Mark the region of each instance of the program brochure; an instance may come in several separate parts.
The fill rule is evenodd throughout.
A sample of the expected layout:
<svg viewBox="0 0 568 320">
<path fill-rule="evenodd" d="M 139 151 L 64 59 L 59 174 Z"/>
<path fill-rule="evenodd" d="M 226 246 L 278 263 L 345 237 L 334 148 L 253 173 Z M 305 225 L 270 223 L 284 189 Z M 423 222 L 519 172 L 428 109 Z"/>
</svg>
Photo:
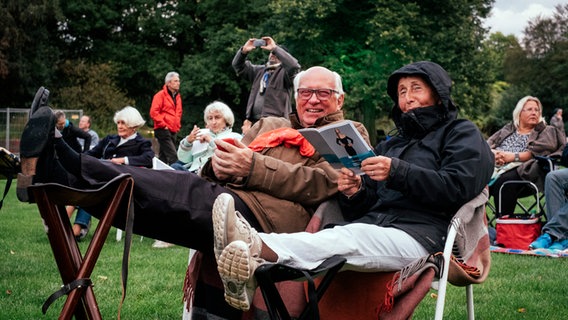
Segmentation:
<svg viewBox="0 0 568 320">
<path fill-rule="evenodd" d="M 306 128 L 298 130 L 333 167 L 338 169 L 344 167 L 351 169 L 357 174 L 364 174 L 360 169 L 362 160 L 376 155 L 350 120 L 344 120 L 318 128 Z"/>
</svg>

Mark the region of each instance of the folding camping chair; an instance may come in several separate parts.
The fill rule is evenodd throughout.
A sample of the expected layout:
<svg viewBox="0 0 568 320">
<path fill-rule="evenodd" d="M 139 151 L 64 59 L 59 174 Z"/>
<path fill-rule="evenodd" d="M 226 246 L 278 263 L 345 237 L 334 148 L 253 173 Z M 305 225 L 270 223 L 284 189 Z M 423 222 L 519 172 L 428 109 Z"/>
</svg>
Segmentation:
<svg viewBox="0 0 568 320">
<path fill-rule="evenodd" d="M 61 296 L 67 294 L 67 299 L 62 309 L 59 319 L 71 319 L 74 314 L 77 319 L 102 319 L 100 314 L 94 294 L 90 277 L 110 229 L 113 221 L 117 216 L 117 212 L 122 212 L 126 216 L 127 242 L 125 242 L 125 257 L 123 261 L 123 291 L 125 287 L 129 248 L 126 243 L 130 244 L 132 220 L 131 203 L 134 180 L 127 174 L 121 174 L 97 190 L 80 190 L 54 183 L 39 184 L 31 185 L 28 189 L 33 195 L 37 204 L 46 229 L 47 234 L 63 283 L 62 288 L 50 296 L 42 308 L 44 315 L 51 303 Z M 64 206 L 69 204 L 83 207 L 104 206 L 105 210 L 99 223 L 94 233 L 93 238 L 84 256 L 82 256 L 72 231 L 72 227 Z"/>
<path fill-rule="evenodd" d="M 486 278 L 490 269 L 490 249 L 485 210 L 485 206 L 488 196 L 488 191 L 484 190 L 481 194 L 466 204 L 456 213 L 449 226 L 443 254 L 434 256 L 428 261 L 436 261 L 430 267 L 436 272 L 425 272 L 425 278 L 438 292 L 435 315 L 435 319 L 439 320 L 443 319 L 446 291 L 448 282 L 458 286 L 465 286 L 466 292 L 468 319 L 474 319 L 473 284 L 482 283 Z M 338 319 L 345 318 L 345 314 L 337 314 L 338 307 L 348 311 L 350 317 L 356 318 L 354 303 L 359 297 L 352 298 L 355 291 L 345 290 L 346 286 L 338 285 L 333 280 L 338 270 L 343 266 L 344 261 L 334 256 L 314 270 L 304 271 L 275 264 L 268 264 L 257 269 L 255 275 L 265 303 L 269 312 L 270 319 L 290 319 L 279 292 L 274 287 L 274 283 L 286 280 L 303 280 L 307 271 L 312 276 L 325 275 L 329 277 L 320 283 L 321 290 L 318 294 L 316 299 L 311 299 L 301 316 L 311 319 L 318 319 L 321 314 L 323 319 Z M 363 280 L 356 283 L 365 286 L 363 291 L 374 297 L 365 301 L 364 307 L 372 310 L 366 313 L 367 317 L 375 319 L 386 297 L 378 294 L 372 289 L 382 286 L 388 286 L 389 279 L 393 279 L 394 272 L 388 273 L 361 273 L 351 272 L 356 276 L 361 276 Z M 414 304 L 406 317 L 410 317 L 414 309 L 427 292 L 419 292 L 420 300 L 413 300 Z M 400 309 L 392 310 L 398 319 L 405 317 L 395 313 Z M 328 301 L 331 294 L 336 300 Z M 336 309 L 329 311 L 323 310 L 330 307 Z M 348 282 L 356 278 L 350 277 Z M 270 312 L 274 308 L 278 312 Z M 319 305 L 312 303 L 317 300 Z M 324 291 L 328 293 L 323 297 Z M 375 287 L 373 282 L 378 282 Z M 387 318 L 390 314 L 384 314 Z M 313 286 L 309 283 L 308 288 Z"/>
<path fill-rule="evenodd" d="M 500 198 L 503 191 L 507 189 L 508 186 L 519 185 L 526 185 L 527 189 L 532 192 L 528 195 L 517 199 L 515 212 L 508 214 L 510 215 L 525 218 L 544 218 L 545 207 L 544 198 L 544 190 L 540 190 L 533 182 L 525 180 L 512 180 L 504 183 L 498 192 Z M 545 175 L 549 172 L 554 171 L 560 164 L 560 157 L 534 156 Z M 489 225 L 495 226 L 496 218 L 503 215 L 501 207 L 495 207 L 491 202 L 487 202 L 488 215 Z M 492 216 L 488 214 L 492 212 Z"/>
</svg>

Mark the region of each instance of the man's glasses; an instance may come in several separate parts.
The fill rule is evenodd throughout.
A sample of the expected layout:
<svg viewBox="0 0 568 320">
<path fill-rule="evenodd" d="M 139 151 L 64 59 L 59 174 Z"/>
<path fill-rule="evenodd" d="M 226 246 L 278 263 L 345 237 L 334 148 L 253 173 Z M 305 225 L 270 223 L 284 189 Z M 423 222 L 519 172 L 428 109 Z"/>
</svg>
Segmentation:
<svg viewBox="0 0 568 320">
<path fill-rule="evenodd" d="M 317 98 L 321 101 L 323 101 L 327 100 L 331 97 L 333 93 L 339 93 L 338 91 L 331 89 L 318 89 L 298 88 L 297 92 L 300 98 L 304 100 L 309 100 L 315 92 Z"/>
</svg>

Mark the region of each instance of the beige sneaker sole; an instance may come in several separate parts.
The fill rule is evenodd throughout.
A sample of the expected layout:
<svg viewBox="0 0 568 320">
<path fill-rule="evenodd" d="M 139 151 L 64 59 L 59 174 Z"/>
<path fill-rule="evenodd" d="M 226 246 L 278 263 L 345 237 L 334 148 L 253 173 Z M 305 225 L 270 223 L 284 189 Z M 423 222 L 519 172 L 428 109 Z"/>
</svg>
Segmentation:
<svg viewBox="0 0 568 320">
<path fill-rule="evenodd" d="M 245 311 L 249 311 L 256 287 L 254 276 L 255 266 L 251 265 L 250 252 L 247 244 L 242 241 L 234 241 L 227 246 L 222 252 L 218 260 L 218 270 L 223 283 L 225 294 L 225 299 L 228 304 L 235 308 Z"/>
<path fill-rule="evenodd" d="M 226 193 L 221 193 L 216 199 L 213 205 L 213 210 L 212 214 L 214 235 L 214 252 L 216 260 L 218 260 L 224 248 L 228 245 L 226 237 L 226 219 L 227 215 L 226 213 L 230 210 L 234 211 L 234 200 L 232 196 Z"/>
</svg>

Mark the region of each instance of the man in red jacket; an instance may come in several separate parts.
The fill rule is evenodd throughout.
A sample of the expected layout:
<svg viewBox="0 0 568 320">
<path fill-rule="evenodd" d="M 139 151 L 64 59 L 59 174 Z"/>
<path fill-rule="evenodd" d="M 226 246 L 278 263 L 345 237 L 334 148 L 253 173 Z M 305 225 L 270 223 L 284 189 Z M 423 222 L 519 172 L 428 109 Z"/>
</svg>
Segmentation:
<svg viewBox="0 0 568 320">
<path fill-rule="evenodd" d="M 179 92 L 180 84 L 179 74 L 175 72 L 169 72 L 165 78 L 165 84 L 162 90 L 154 95 L 150 111 L 150 116 L 154 123 L 154 133 L 159 143 L 159 159 L 167 164 L 171 164 L 177 161 L 177 144 L 176 137 L 181 127 L 182 105 L 181 96 Z"/>
</svg>

